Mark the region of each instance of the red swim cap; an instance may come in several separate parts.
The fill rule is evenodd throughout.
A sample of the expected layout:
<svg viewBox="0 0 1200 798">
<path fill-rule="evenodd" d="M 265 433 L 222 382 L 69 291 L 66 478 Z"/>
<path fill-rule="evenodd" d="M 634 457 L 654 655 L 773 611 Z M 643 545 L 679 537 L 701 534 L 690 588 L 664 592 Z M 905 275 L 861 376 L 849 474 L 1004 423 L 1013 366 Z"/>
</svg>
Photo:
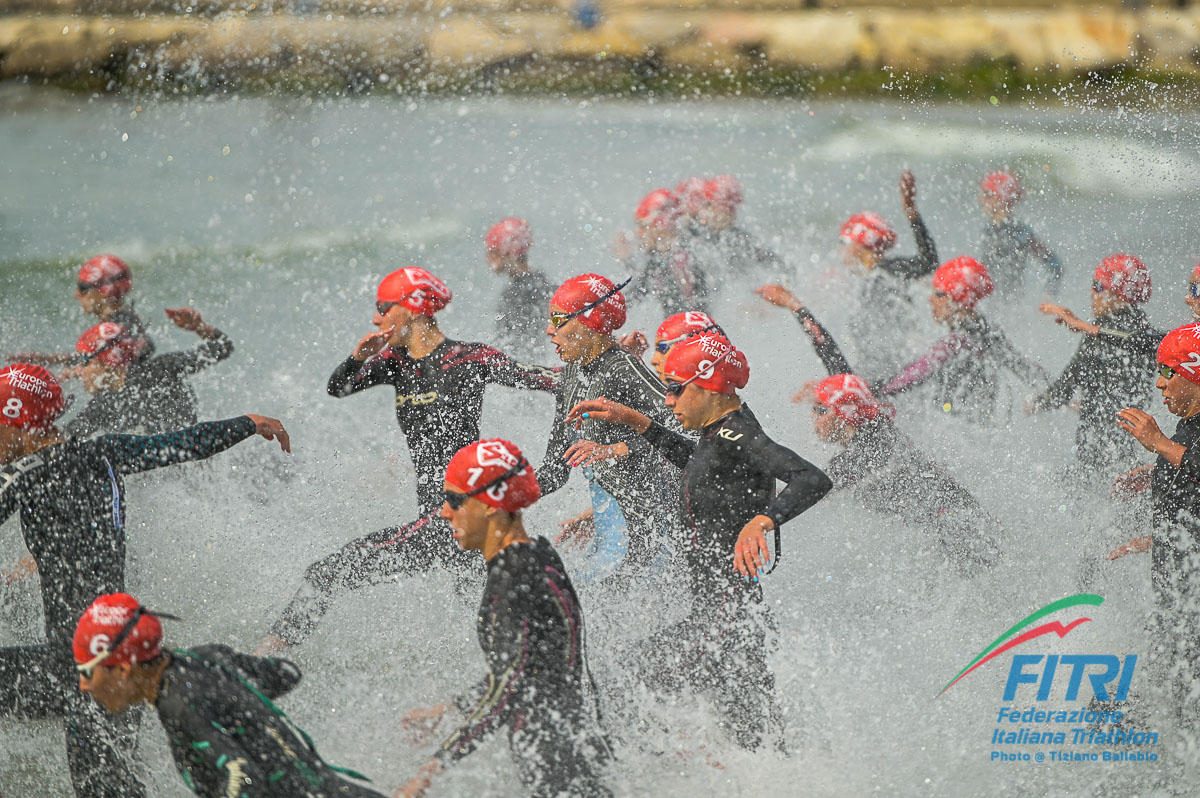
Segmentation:
<svg viewBox="0 0 1200 798">
<path fill-rule="evenodd" d="M 663 342 L 677 342 L 685 338 L 717 327 L 716 323 L 707 313 L 700 311 L 687 311 L 669 316 L 658 328 L 656 334 L 656 341 Z"/>
<path fill-rule="evenodd" d="M 986 175 L 981 182 L 980 187 L 982 192 L 998 200 L 1006 206 L 1010 207 L 1016 204 L 1023 196 L 1023 190 L 1018 179 L 1011 173 L 1006 170 L 999 170 Z"/>
<path fill-rule="evenodd" d="M 488 231 L 485 237 L 486 249 L 505 258 L 514 259 L 526 256 L 533 243 L 532 232 L 526 220 L 514 217 L 507 217 L 494 224 Z"/>
<path fill-rule="evenodd" d="M 466 445 L 453 456 L 447 467 L 445 481 L 468 494 L 502 477 L 523 463 L 523 469 L 472 497 L 488 505 L 514 513 L 535 503 L 542 494 L 534 470 L 516 445 L 504 439 L 487 439 Z"/>
<path fill-rule="evenodd" d="M 847 373 L 830 376 L 818 383 L 815 393 L 817 401 L 828 408 L 839 418 L 849 424 L 857 427 L 874 420 L 884 413 L 894 417 L 894 408 L 877 400 L 866 381 L 854 374 Z"/>
<path fill-rule="evenodd" d="M 147 612 L 138 619 L 132 630 L 116 648 L 102 657 L 123 628 L 133 617 L 141 605 L 133 596 L 123 593 L 100 595 L 84 613 L 77 625 L 73 640 L 73 652 L 76 663 L 111 666 L 130 663 L 148 662 L 161 654 L 163 633 L 161 624 L 157 617 Z"/>
<path fill-rule="evenodd" d="M 111 255 L 101 255 L 89 260 L 80 268 L 77 279 L 81 286 L 85 284 L 92 288 L 98 288 L 102 296 L 120 299 L 132 289 L 131 273 L 127 264 L 118 257 Z"/>
<path fill-rule="evenodd" d="M 138 359 L 143 347 L 143 342 L 127 336 L 124 328 L 113 322 L 103 322 L 87 330 L 77 341 L 75 348 L 77 353 L 87 356 L 92 356 L 104 363 L 114 367 L 126 365 Z"/>
<path fill-rule="evenodd" d="M 25 429 L 49 429 L 66 408 L 66 404 L 61 387 L 51 372 L 42 366 L 25 363 L 15 363 L 0 370 L 0 424 Z"/>
<path fill-rule="evenodd" d="M 978 302 L 992 293 L 994 284 L 986 268 L 975 259 L 968 256 L 960 256 L 942 264 L 935 272 L 932 279 L 933 289 L 948 296 L 956 304 L 967 309 L 974 309 Z"/>
<path fill-rule="evenodd" d="M 587 273 L 569 279 L 556 290 L 551 299 L 550 306 L 569 313 L 580 310 L 614 291 L 616 285 L 606 277 L 593 273 Z M 584 326 L 606 336 L 625 324 L 626 318 L 626 306 L 624 297 L 621 291 L 617 291 L 602 302 L 576 317 Z"/>
<path fill-rule="evenodd" d="M 453 295 L 448 286 L 440 279 L 425 269 L 418 267 L 407 267 L 392 272 L 381 281 L 377 290 L 377 302 L 395 302 L 416 313 L 431 317 L 450 303 Z"/>
<path fill-rule="evenodd" d="M 743 191 L 739 180 L 734 175 L 720 175 L 709 180 L 706 189 L 706 194 L 711 201 L 730 211 L 734 211 L 743 201 Z"/>
<path fill-rule="evenodd" d="M 643 225 L 652 226 L 661 218 L 665 216 L 670 217 L 676 212 L 678 205 L 678 200 L 672 192 L 664 188 L 660 188 L 649 193 L 640 202 L 635 212 L 635 220 Z"/>
<path fill-rule="evenodd" d="M 1094 280 L 1125 301 L 1135 305 L 1147 302 L 1151 295 L 1151 281 L 1148 269 L 1142 261 L 1135 256 L 1126 254 L 1116 254 L 1104 258 L 1094 273 Z"/>
<path fill-rule="evenodd" d="M 679 382 L 692 380 L 692 384 L 714 392 L 731 394 L 747 385 L 750 372 L 748 361 L 744 353 L 736 349 L 725 335 L 717 333 L 708 333 L 689 338 L 671 348 L 664 365 L 664 374 Z"/>
<path fill-rule="evenodd" d="M 1160 343 L 1156 355 L 1158 363 L 1170 367 L 1178 374 L 1200 386 L 1200 322 L 1195 322 L 1177 328 L 1169 332 Z"/>
<path fill-rule="evenodd" d="M 895 232 L 889 223 L 881 216 L 873 212 L 865 211 L 852 216 L 842 225 L 840 233 L 841 240 L 846 243 L 858 244 L 878 254 L 883 253 L 895 245 L 897 239 Z"/>
</svg>

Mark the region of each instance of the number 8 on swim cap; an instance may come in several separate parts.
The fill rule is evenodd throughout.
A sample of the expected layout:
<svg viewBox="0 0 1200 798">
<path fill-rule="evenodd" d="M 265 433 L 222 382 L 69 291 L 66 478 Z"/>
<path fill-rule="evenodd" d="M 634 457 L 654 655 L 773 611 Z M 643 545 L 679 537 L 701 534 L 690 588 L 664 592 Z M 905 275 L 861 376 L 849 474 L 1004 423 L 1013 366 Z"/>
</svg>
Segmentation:
<svg viewBox="0 0 1200 798">
<path fill-rule="evenodd" d="M 0 369 L 0 424 L 25 429 L 49 429 L 66 407 L 62 389 L 52 374 L 45 367 L 24 363 L 17 363 Z"/>
</svg>

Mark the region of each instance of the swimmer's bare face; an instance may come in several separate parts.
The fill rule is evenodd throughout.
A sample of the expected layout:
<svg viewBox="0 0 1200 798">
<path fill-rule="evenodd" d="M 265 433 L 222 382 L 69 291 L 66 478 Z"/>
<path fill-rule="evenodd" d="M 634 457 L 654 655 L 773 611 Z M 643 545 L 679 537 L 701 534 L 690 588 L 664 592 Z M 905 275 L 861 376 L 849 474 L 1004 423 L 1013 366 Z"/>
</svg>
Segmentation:
<svg viewBox="0 0 1200 798">
<path fill-rule="evenodd" d="M 1193 286 L 1200 286 L 1200 281 L 1193 279 L 1189 281 L 1188 293 L 1185 300 L 1196 319 L 1200 321 L 1200 297 L 1195 296 L 1191 293 L 1195 290 Z"/>
<path fill-rule="evenodd" d="M 1166 407 L 1173 415 L 1183 418 L 1189 418 L 1200 413 L 1200 387 L 1177 372 L 1172 378 L 1165 377 L 1160 373 L 1156 381 L 1156 386 L 1163 396 Z"/>
<path fill-rule="evenodd" d="M 655 370 L 660 380 L 666 383 L 665 370 L 665 363 L 671 349 L 666 352 L 660 352 L 657 345 L 664 339 L 656 339 L 650 360 L 650 364 Z"/>
<path fill-rule="evenodd" d="M 92 360 L 80 368 L 79 375 L 86 391 L 90 394 L 94 394 L 107 391 L 118 390 L 123 387 L 127 371 L 126 366 L 116 367 L 109 366 L 97 358 Z"/>
<path fill-rule="evenodd" d="M 448 502 L 444 502 L 438 515 L 448 522 L 454 531 L 453 536 L 460 548 L 466 551 L 482 551 L 488 528 L 487 512 L 490 508 L 484 503 L 473 498 L 467 498 L 458 509 L 453 509 Z M 466 492 L 446 481 L 444 488 L 445 492 L 462 494 Z"/>
<path fill-rule="evenodd" d="M 958 320 L 969 313 L 945 294 L 938 292 L 933 292 L 930 297 L 931 315 L 938 323 L 948 325 Z"/>
<path fill-rule="evenodd" d="M 812 409 L 812 414 L 815 433 L 823 442 L 840 445 L 846 445 L 855 433 L 856 428 L 847 424 L 826 406 L 816 402 Z"/>
<path fill-rule="evenodd" d="M 980 192 L 979 197 L 979 201 L 981 206 L 986 213 L 992 216 L 993 220 L 998 222 L 1006 219 L 1011 215 L 1013 207 L 1012 204 L 988 192 Z"/>
<path fill-rule="evenodd" d="M 591 351 L 591 331 L 576 317 L 568 320 L 560 326 L 556 326 L 552 318 L 548 323 L 545 332 L 549 336 L 559 358 L 566 363 L 579 362 Z M 567 313 L 562 308 L 555 306 L 550 306 L 550 315 Z"/>
<path fill-rule="evenodd" d="M 90 677 L 81 672 L 79 686 L 81 691 L 89 694 L 110 713 L 118 714 L 128 709 L 140 700 L 132 675 L 134 666 L 130 664 L 121 664 L 111 667 L 100 665 L 92 669 Z"/>
<path fill-rule="evenodd" d="M 1114 293 L 1108 290 L 1098 290 L 1093 286 L 1091 293 L 1091 303 L 1094 317 L 1098 317 L 1109 314 L 1125 307 L 1129 304 Z"/>
<path fill-rule="evenodd" d="M 396 347 L 402 347 L 406 345 L 413 320 L 418 314 L 397 303 L 390 303 L 385 313 L 379 313 L 378 305 L 371 322 L 382 332 L 388 335 L 388 345 Z"/>
</svg>

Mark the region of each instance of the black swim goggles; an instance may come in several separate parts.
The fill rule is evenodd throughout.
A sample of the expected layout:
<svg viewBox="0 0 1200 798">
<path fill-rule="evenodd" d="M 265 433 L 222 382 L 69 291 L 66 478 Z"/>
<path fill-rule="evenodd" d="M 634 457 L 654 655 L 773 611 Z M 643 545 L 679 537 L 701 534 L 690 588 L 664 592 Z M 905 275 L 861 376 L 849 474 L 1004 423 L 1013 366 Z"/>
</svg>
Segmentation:
<svg viewBox="0 0 1200 798">
<path fill-rule="evenodd" d="M 631 276 L 621 283 L 592 302 L 575 311 L 562 313 L 550 313 L 550 319 L 551 325 L 556 329 L 560 328 L 569 321 L 592 310 L 609 299 L 620 291 L 632 281 L 633 277 Z"/>
<path fill-rule="evenodd" d="M 111 655 L 133 632 L 142 617 L 148 615 L 164 619 L 179 621 L 178 617 L 170 614 L 152 611 L 143 606 L 139 605 L 130 618 L 118 632 L 108 645 L 91 660 L 86 663 L 76 665 L 76 669 L 87 679 L 91 680 L 95 668 Z"/>
<path fill-rule="evenodd" d="M 1189 296 L 1193 298 L 1200 298 L 1200 283 L 1193 282 L 1189 282 Z"/>
<path fill-rule="evenodd" d="M 1098 293 L 1102 293 L 1108 290 L 1108 289 L 1103 283 L 1098 280 L 1093 280 L 1091 287 L 1091 291 Z"/>
<path fill-rule="evenodd" d="M 674 338 L 657 342 L 655 346 L 656 350 L 659 354 L 664 354 L 668 353 L 671 347 L 680 342 L 709 331 L 716 331 L 722 335 L 726 335 L 719 325 L 714 323 L 698 330 L 688 332 Z"/>
<path fill-rule="evenodd" d="M 450 491 L 444 491 L 444 501 L 453 511 L 461 508 L 467 499 L 489 490 L 524 471 L 529 465 L 528 461 L 522 456 L 517 463 L 511 469 L 482 486 L 465 493 Z"/>
<path fill-rule="evenodd" d="M 95 282 L 78 281 L 77 286 L 80 293 L 85 293 L 88 291 L 117 283 L 123 280 L 129 279 L 129 275 L 124 273 L 107 277 Z"/>
<path fill-rule="evenodd" d="M 732 346 L 710 363 L 708 367 L 697 371 L 693 376 L 682 382 L 669 382 L 666 387 L 665 395 L 678 399 L 683 393 L 686 387 L 694 381 L 703 375 L 707 376 L 711 376 L 716 366 L 720 363 L 728 358 L 733 351 L 733 347 Z"/>
</svg>

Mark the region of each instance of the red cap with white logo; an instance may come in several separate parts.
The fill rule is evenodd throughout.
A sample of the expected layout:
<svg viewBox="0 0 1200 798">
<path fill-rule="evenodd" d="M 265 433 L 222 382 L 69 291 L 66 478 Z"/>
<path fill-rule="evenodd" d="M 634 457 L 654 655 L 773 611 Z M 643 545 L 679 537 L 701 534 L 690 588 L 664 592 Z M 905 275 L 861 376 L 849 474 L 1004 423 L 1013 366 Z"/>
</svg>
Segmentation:
<svg viewBox="0 0 1200 798">
<path fill-rule="evenodd" d="M 162 651 L 163 630 L 159 618 L 144 609 L 138 600 L 126 593 L 100 595 L 84 613 L 77 625 L 73 640 L 73 653 L 77 665 L 92 667 L 99 665 L 111 666 L 129 663 L 143 663 L 158 657 Z M 134 624 L 121 640 L 116 640 L 129 623 Z"/>
<path fill-rule="evenodd" d="M 442 280 L 423 268 L 417 267 L 407 267 L 395 271 L 385 277 L 377 288 L 377 302 L 395 302 L 416 313 L 431 317 L 449 304 L 453 296 L 451 290 Z"/>
<path fill-rule="evenodd" d="M 504 439 L 488 439 L 469 444 L 458 451 L 447 465 L 445 481 L 472 497 L 490 506 L 514 513 L 536 502 L 541 494 L 534 470 L 516 445 Z"/>
<path fill-rule="evenodd" d="M 704 389 L 720 393 L 733 394 L 748 383 L 750 368 L 745 354 L 736 348 L 727 337 L 719 333 L 707 333 L 688 338 L 671 348 L 664 365 L 664 374 L 679 382 L 688 382 Z"/>
<path fill-rule="evenodd" d="M 1157 350 L 1157 362 L 1174 370 L 1179 375 L 1200 386 L 1200 321 L 1174 329 L 1164 337 Z"/>
<path fill-rule="evenodd" d="M 42 366 L 25 363 L 16 363 L 0 369 L 0 424 L 25 429 L 49 429 L 67 407 L 61 387 L 51 372 Z"/>
</svg>

